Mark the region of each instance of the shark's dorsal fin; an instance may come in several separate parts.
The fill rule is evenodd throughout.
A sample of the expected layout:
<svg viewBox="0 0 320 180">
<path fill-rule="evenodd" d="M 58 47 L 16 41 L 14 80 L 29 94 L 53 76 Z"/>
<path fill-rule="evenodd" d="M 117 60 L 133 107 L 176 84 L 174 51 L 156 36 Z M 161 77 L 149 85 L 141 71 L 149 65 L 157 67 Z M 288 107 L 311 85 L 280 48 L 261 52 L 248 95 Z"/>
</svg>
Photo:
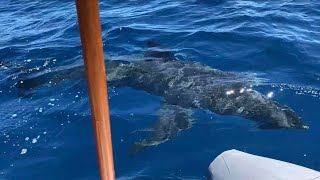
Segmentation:
<svg viewBox="0 0 320 180">
<path fill-rule="evenodd" d="M 147 44 L 148 48 L 157 47 L 158 45 L 155 41 L 151 40 L 147 42 Z"/>
<path fill-rule="evenodd" d="M 154 41 L 148 41 L 147 44 L 148 50 L 145 52 L 144 57 L 148 60 L 161 60 L 166 62 L 170 61 L 177 60 L 177 59 L 172 51 L 166 50 L 158 46 L 160 45 Z"/>
</svg>

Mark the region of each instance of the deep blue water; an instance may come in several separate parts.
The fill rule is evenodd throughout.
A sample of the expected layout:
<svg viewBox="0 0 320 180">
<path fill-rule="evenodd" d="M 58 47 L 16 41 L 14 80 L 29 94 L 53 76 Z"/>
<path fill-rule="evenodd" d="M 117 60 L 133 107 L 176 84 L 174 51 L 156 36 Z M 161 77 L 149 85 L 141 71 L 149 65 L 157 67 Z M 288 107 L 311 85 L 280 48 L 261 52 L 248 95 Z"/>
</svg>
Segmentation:
<svg viewBox="0 0 320 180">
<path fill-rule="evenodd" d="M 308 131 L 294 130 L 265 130 L 257 129 L 254 123 L 240 118 L 217 115 L 199 111 L 196 115 L 197 120 L 195 125 L 172 140 L 134 156 L 130 152 L 132 143 L 146 134 L 135 131 L 150 126 L 157 118 L 155 114 L 160 105 L 161 98 L 147 93 L 129 88 L 109 88 L 112 133 L 116 174 L 118 179 L 207 179 L 207 166 L 219 154 L 225 150 L 234 149 L 295 163 L 320 171 L 320 43 L 320 1 L 316 0 L 183 0 L 121 1 L 109 0 L 100 3 L 104 48 L 106 59 L 139 60 L 148 40 L 153 39 L 167 49 L 172 50 L 179 59 L 187 61 L 197 61 L 225 71 L 249 72 L 269 81 L 255 88 L 265 94 L 273 91 L 275 100 L 293 108 L 310 128 Z M 34 89 L 29 96 L 22 98 L 14 84 L 19 71 L 13 73 L 11 68 L 16 66 L 34 71 L 44 71 L 59 67 L 68 67 L 83 64 L 76 12 L 75 2 L 58 0 L 52 1 L 2 0 L 0 10 L 0 62 L 6 62 L 0 70 L 0 179 L 95 179 L 99 178 L 89 106 L 86 80 L 67 81 Z"/>
</svg>

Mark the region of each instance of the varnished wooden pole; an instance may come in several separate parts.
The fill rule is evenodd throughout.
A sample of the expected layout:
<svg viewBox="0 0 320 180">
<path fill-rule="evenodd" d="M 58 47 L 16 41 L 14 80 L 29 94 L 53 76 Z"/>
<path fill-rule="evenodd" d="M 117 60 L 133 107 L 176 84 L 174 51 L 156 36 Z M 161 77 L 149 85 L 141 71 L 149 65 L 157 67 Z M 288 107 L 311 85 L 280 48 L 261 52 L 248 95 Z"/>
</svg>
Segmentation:
<svg viewBox="0 0 320 180">
<path fill-rule="evenodd" d="M 110 125 L 110 116 L 109 111 L 107 89 L 105 69 L 103 50 L 99 9 L 98 0 L 76 0 L 78 19 L 81 37 L 83 55 L 86 68 L 86 73 L 89 91 L 93 125 L 94 129 L 96 146 L 98 157 L 101 180 L 115 180 L 114 170 L 112 144 Z"/>
</svg>

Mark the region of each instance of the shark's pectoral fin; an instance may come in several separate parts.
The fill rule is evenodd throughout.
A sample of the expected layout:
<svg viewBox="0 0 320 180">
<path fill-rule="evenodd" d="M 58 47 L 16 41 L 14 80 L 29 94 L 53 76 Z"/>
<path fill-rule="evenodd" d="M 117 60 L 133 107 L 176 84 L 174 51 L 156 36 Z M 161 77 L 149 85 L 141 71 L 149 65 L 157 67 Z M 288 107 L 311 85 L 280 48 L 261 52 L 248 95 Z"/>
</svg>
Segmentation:
<svg viewBox="0 0 320 180">
<path fill-rule="evenodd" d="M 134 153 L 137 153 L 146 148 L 151 146 L 155 146 L 163 143 L 177 136 L 179 132 L 183 130 L 188 129 L 192 126 L 193 122 L 192 117 L 192 110 L 178 106 L 165 104 L 161 108 L 158 112 L 157 115 L 158 115 L 158 119 L 156 123 L 152 129 L 149 129 L 150 133 L 150 137 L 134 143 L 133 150 Z"/>
<path fill-rule="evenodd" d="M 155 130 L 151 128 L 144 128 L 146 129 L 141 129 L 135 130 L 132 132 L 130 133 L 143 132 L 152 132 Z"/>
<path fill-rule="evenodd" d="M 111 77 L 114 75 L 110 74 L 110 76 L 107 76 L 107 85 L 111 87 L 117 88 L 126 87 L 130 87 L 130 86 L 132 82 L 130 78 L 130 77 L 121 76 L 117 77 Z"/>
</svg>

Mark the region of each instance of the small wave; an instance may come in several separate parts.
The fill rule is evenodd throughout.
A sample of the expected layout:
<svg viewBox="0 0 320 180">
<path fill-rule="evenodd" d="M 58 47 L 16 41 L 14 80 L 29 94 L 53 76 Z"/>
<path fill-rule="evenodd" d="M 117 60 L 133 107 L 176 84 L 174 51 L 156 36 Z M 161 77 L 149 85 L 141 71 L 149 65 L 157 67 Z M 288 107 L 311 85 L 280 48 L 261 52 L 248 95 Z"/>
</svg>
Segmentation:
<svg viewBox="0 0 320 180">
<path fill-rule="evenodd" d="M 313 97 L 318 98 L 320 99 L 320 88 L 313 87 L 307 86 L 302 86 L 290 84 L 282 83 L 278 84 L 271 84 L 272 87 L 278 88 L 281 90 L 279 91 L 286 90 L 291 90 L 295 92 L 295 94 L 300 95 L 304 95 Z"/>
</svg>

